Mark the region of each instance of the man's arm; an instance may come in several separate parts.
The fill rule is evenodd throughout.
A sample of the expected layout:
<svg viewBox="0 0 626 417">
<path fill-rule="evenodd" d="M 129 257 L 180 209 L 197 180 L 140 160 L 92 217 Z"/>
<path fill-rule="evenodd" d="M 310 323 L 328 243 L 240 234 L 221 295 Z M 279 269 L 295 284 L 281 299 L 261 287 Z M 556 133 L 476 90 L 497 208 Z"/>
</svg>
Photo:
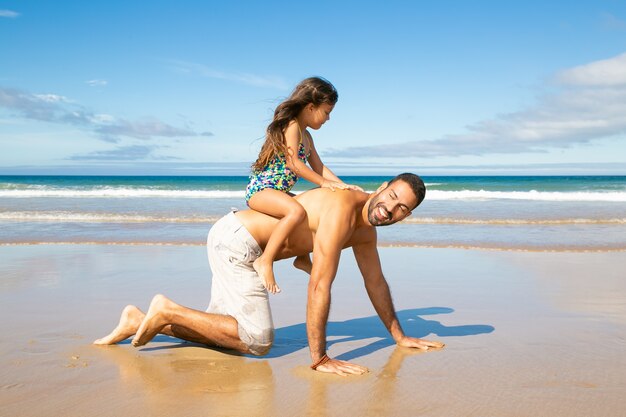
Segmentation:
<svg viewBox="0 0 626 417">
<path fill-rule="evenodd" d="M 441 348 L 445 344 L 438 342 L 433 342 L 406 336 L 403 331 L 396 315 L 388 284 L 383 275 L 375 238 L 365 243 L 358 244 L 353 246 L 354 254 L 359 268 L 364 279 L 365 286 L 369 297 L 377 313 L 388 330 L 396 343 L 400 346 L 416 348 L 426 350 L 431 347 Z"/>
<path fill-rule="evenodd" d="M 341 251 L 351 229 L 351 218 L 330 212 L 325 216 L 321 216 L 314 243 L 313 258 L 314 260 L 308 287 L 307 310 L 307 332 L 312 362 L 317 364 L 326 354 L 326 329 L 331 299 L 331 286 L 337 272 Z M 349 374 L 359 374 L 365 372 L 365 368 L 347 362 L 334 359 L 329 359 L 319 366 L 316 370 L 344 375 Z"/>
</svg>

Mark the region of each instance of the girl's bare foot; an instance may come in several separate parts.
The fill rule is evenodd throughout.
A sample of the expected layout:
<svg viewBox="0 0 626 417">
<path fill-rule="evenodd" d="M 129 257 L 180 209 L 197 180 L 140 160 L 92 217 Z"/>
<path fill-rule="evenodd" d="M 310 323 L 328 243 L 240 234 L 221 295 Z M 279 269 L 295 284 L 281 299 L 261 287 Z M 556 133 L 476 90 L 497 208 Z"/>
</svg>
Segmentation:
<svg viewBox="0 0 626 417">
<path fill-rule="evenodd" d="M 135 334 L 145 316 L 143 312 L 133 305 L 128 305 L 123 309 L 118 325 L 111 333 L 104 337 L 94 341 L 93 344 L 100 345 L 109 345 L 117 343 Z"/>
<path fill-rule="evenodd" d="M 300 256 L 297 256 L 294 261 L 293 263 L 294 267 L 303 271 L 310 275 L 312 270 L 312 263 L 309 255 L 304 255 Z"/>
<path fill-rule="evenodd" d="M 258 257 L 253 263 L 253 267 L 262 280 L 264 286 L 270 293 L 275 294 L 281 292 L 281 290 L 277 284 L 274 277 L 272 265 L 272 262 L 266 262 L 262 257 Z"/>
</svg>

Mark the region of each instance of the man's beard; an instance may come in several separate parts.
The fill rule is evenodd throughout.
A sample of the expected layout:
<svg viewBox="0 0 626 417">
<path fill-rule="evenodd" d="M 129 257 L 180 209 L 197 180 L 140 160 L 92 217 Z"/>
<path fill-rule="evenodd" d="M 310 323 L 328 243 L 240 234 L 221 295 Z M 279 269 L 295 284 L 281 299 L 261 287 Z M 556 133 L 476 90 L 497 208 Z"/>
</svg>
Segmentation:
<svg viewBox="0 0 626 417">
<path fill-rule="evenodd" d="M 371 198 L 368 208 L 368 221 L 374 226 L 384 226 L 393 224 L 392 218 L 392 214 L 386 210 L 383 204 L 378 205 L 378 196 Z M 382 215 L 385 219 L 378 219 Z"/>
</svg>

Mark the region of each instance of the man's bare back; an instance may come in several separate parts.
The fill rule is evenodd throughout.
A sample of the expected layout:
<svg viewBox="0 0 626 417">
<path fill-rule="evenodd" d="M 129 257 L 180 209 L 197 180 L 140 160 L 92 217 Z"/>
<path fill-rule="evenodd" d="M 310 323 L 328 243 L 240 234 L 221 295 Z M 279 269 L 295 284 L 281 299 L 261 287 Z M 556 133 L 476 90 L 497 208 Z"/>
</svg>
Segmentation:
<svg viewBox="0 0 626 417">
<path fill-rule="evenodd" d="M 362 221 L 357 221 L 362 215 L 363 208 L 370 195 L 364 192 L 345 190 L 332 191 L 326 187 L 310 190 L 295 197 L 304 208 L 307 214 L 306 220 L 297 227 L 289 236 L 279 254 L 277 259 L 284 259 L 307 254 L 314 252 L 314 243 L 319 225 L 326 219 L 336 219 L 340 217 L 344 219 L 349 219 L 353 238 L 349 239 L 345 247 L 349 247 L 359 242 L 376 237 L 373 226 Z M 245 210 L 235 213 L 238 218 L 259 244 L 260 248 L 264 248 L 273 230 L 279 220 L 275 218 L 253 210 Z M 326 238 L 333 238 L 334 233 Z"/>
</svg>

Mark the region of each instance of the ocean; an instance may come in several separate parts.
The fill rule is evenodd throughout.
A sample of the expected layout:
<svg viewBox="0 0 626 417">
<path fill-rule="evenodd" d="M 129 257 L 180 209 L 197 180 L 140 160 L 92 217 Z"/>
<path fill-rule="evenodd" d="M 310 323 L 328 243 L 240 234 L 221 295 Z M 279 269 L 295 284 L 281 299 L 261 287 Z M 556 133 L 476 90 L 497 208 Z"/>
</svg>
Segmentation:
<svg viewBox="0 0 626 417">
<path fill-rule="evenodd" d="M 426 199 L 409 218 L 398 224 L 378 229 L 380 246 L 448 247 L 548 251 L 626 251 L 626 176 L 424 176 L 427 189 Z M 0 176 L 0 245 L 58 243 L 187 245 L 203 245 L 211 225 L 232 208 L 245 209 L 244 190 L 248 179 L 244 176 L 179 177 L 68 176 Z M 344 176 L 343 181 L 358 185 L 371 192 L 390 177 L 370 176 Z M 300 193 L 313 186 L 301 180 L 293 190 Z"/>
</svg>

